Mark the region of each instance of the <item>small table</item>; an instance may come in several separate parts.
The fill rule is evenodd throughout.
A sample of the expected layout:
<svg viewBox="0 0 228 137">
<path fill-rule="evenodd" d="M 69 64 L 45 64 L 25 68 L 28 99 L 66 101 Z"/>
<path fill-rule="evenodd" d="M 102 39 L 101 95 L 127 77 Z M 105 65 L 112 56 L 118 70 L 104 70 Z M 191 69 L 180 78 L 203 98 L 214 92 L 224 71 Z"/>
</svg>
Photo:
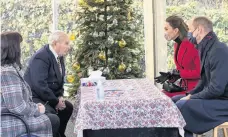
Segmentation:
<svg viewBox="0 0 228 137">
<path fill-rule="evenodd" d="M 96 93 L 94 87 L 80 87 L 80 90 L 76 96 L 76 100 L 72 117 L 75 123 L 74 131 L 78 136 L 82 136 L 83 130 L 90 130 L 88 129 L 96 130 L 113 129 L 117 129 L 148 128 L 152 128 L 156 127 L 161 128 L 178 128 L 183 130 L 183 128 L 186 124 L 180 112 L 176 106 L 169 97 L 164 94 L 156 87 L 154 85 L 152 81 L 148 79 L 123 79 L 119 80 L 108 80 L 104 83 L 105 97 L 104 101 L 100 101 L 96 99 Z"/>
</svg>

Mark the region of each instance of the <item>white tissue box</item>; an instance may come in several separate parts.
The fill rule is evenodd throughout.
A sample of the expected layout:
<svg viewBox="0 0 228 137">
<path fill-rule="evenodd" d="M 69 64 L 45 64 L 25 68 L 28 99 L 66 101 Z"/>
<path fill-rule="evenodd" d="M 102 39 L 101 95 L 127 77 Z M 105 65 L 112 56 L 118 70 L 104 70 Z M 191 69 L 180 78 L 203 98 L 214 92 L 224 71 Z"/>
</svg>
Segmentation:
<svg viewBox="0 0 228 137">
<path fill-rule="evenodd" d="M 99 80 L 102 82 L 102 83 L 106 81 L 106 78 L 102 76 L 103 77 L 95 78 L 82 78 L 80 79 L 81 85 L 82 86 L 96 86 Z"/>
</svg>

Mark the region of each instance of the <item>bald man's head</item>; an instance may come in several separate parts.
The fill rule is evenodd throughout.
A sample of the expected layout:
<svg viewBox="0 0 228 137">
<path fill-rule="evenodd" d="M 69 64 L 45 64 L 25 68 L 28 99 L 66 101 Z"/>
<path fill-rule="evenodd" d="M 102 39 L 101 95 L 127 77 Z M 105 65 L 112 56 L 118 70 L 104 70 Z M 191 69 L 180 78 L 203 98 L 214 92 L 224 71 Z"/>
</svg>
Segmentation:
<svg viewBox="0 0 228 137">
<path fill-rule="evenodd" d="M 193 18 L 192 23 L 195 28 L 197 28 L 199 26 L 203 27 L 205 30 L 206 31 L 211 32 L 209 31 L 213 31 L 213 25 L 212 21 L 208 19 L 209 18 L 202 16 L 197 17 Z"/>
<path fill-rule="evenodd" d="M 204 37 L 210 32 L 213 31 L 213 25 L 212 21 L 210 21 L 207 17 L 199 16 L 200 17 L 196 17 L 189 21 L 188 21 L 187 25 L 188 23 L 189 32 L 191 32 L 193 37 L 195 38 L 198 44 L 199 44 Z"/>
<path fill-rule="evenodd" d="M 52 33 L 49 37 L 48 42 L 49 40 L 49 46 L 50 44 L 59 56 L 63 56 L 67 54 L 70 48 L 69 41 L 70 43 L 68 35 L 65 33 L 61 31 L 56 31 Z"/>
</svg>

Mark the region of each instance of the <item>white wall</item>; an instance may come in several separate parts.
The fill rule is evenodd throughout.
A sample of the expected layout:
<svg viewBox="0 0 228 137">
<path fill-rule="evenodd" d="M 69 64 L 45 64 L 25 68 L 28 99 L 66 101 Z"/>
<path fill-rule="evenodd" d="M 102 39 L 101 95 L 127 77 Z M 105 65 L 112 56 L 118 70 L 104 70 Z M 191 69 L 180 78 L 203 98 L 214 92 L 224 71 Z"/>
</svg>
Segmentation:
<svg viewBox="0 0 228 137">
<path fill-rule="evenodd" d="M 163 0 L 144 0 L 144 18 L 145 38 L 145 44 L 146 72 L 146 76 L 154 81 L 154 77 L 158 75 L 160 71 L 167 71 L 167 44 L 165 39 L 164 38 L 164 32 L 165 12 L 166 8 L 165 7 L 165 1 Z"/>
</svg>

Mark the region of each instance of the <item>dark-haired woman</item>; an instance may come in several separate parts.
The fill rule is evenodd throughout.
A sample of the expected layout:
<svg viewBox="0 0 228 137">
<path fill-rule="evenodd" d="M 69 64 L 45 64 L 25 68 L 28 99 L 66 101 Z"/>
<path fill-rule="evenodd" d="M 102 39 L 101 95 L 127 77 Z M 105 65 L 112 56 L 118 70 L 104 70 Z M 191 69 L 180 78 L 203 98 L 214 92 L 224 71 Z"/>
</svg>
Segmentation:
<svg viewBox="0 0 228 137">
<path fill-rule="evenodd" d="M 33 103 L 30 88 L 23 78 L 21 72 L 21 65 L 20 61 L 21 53 L 20 43 L 22 42 L 22 37 L 19 33 L 15 32 L 5 32 L 1 34 L 1 112 L 13 113 L 21 116 L 27 123 L 32 134 L 41 137 L 52 137 L 52 129 L 51 122 L 47 115 L 45 115 L 45 107 L 41 104 L 37 104 Z M 15 137 L 26 133 L 25 127 L 20 120 L 15 118 L 11 116 L 1 116 L 1 137 Z"/>
<path fill-rule="evenodd" d="M 183 19 L 177 16 L 171 16 L 166 19 L 166 20 L 164 28 L 165 32 L 164 36 L 167 41 L 171 41 L 172 40 L 175 42 L 174 47 L 174 60 L 176 67 L 171 73 L 172 77 L 170 77 L 175 79 L 173 81 L 177 80 L 178 76 L 176 75 L 179 75 L 180 81 L 179 86 L 183 88 L 185 90 L 178 92 L 173 92 L 171 93 L 164 90 L 163 92 L 170 97 L 172 97 L 176 95 L 186 94 L 186 92 L 194 88 L 196 85 L 200 77 L 200 61 L 198 52 L 194 45 L 190 42 L 189 41 L 187 37 L 188 32 L 188 28 Z M 162 76 L 155 78 L 158 82 L 162 80 Z M 173 79 L 169 79 L 172 81 Z"/>
</svg>

